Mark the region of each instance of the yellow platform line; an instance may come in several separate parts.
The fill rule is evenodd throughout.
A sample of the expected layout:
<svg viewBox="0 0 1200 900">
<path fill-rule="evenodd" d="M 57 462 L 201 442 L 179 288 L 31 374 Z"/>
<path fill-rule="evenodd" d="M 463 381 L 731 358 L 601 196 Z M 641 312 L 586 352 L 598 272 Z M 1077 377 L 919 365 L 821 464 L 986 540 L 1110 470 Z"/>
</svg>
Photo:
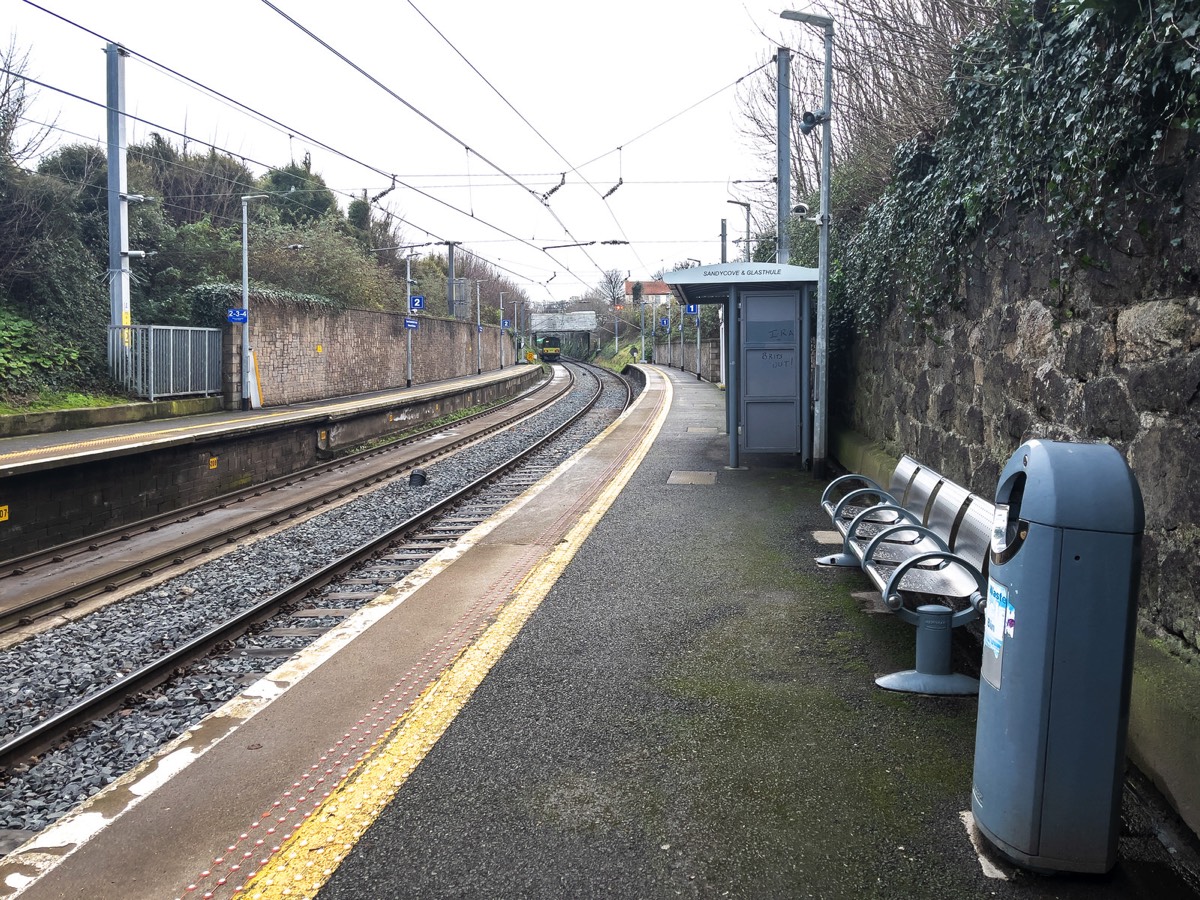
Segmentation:
<svg viewBox="0 0 1200 900">
<path fill-rule="evenodd" d="M 317 409 L 296 410 L 290 407 L 282 407 L 276 410 L 209 423 L 195 423 L 140 432 L 130 432 L 113 436 L 0 453 L 0 462 L 26 458 L 53 457 L 66 453 L 121 444 L 139 445 L 179 433 L 193 433 L 199 438 L 219 438 L 226 432 L 241 430 L 246 426 L 290 417 L 298 421 L 352 410 L 363 404 L 358 399 L 331 404 Z M 436 395 L 446 385 L 433 385 L 397 393 L 393 397 L 383 395 L 375 399 L 375 404 L 382 407 L 388 405 L 387 401 L 415 403 Z M 486 383 L 477 378 L 463 383 L 464 388 L 473 385 L 476 380 Z M 258 391 L 261 397 L 261 383 Z"/>
<path fill-rule="evenodd" d="M 273 900 L 314 897 L 440 738 L 538 606 L 641 463 L 662 426 L 671 403 L 671 384 L 664 378 L 664 399 L 652 424 L 634 452 L 565 537 L 528 573 L 485 632 L 459 655 L 382 736 L 375 752 L 361 762 L 284 843 L 273 859 L 248 880 L 239 895 L 254 900 Z"/>
</svg>

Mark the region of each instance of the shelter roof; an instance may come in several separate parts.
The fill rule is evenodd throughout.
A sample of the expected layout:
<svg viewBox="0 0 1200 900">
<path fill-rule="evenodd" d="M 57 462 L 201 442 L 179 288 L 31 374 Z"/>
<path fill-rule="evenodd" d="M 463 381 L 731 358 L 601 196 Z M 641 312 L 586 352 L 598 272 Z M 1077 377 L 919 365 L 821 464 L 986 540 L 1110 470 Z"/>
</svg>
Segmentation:
<svg viewBox="0 0 1200 900">
<path fill-rule="evenodd" d="M 707 265 L 676 270 L 665 274 L 662 279 L 683 304 L 723 302 L 728 299 L 731 285 L 742 289 L 757 286 L 779 289 L 817 283 L 818 269 L 775 263 L 737 262 Z"/>
</svg>

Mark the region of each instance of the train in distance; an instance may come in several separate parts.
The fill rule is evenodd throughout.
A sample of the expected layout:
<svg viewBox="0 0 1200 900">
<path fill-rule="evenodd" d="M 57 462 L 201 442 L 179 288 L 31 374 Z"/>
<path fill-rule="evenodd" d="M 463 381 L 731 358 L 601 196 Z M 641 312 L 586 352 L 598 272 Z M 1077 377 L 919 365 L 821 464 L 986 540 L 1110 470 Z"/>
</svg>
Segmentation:
<svg viewBox="0 0 1200 900">
<path fill-rule="evenodd" d="M 561 341 L 558 335 L 545 335 L 539 337 L 539 355 L 541 360 L 549 362 L 559 360 L 561 356 Z"/>
</svg>

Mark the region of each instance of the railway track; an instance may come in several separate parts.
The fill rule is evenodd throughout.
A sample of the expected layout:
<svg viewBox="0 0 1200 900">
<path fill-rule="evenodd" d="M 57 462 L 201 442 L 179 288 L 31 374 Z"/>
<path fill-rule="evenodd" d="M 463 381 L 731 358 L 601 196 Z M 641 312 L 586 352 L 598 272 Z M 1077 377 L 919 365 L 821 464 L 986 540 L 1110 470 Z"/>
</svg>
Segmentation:
<svg viewBox="0 0 1200 900">
<path fill-rule="evenodd" d="M 269 529 L 293 521 L 434 460 L 551 405 L 572 389 L 574 377 L 559 377 L 505 403 L 447 424 L 427 428 L 393 443 L 352 453 L 290 475 L 135 523 L 6 562 L 0 574 L 0 635 L 27 627 L 41 619 L 103 597 L 144 584 L 170 570 Z"/>
<path fill-rule="evenodd" d="M 349 591 L 342 591 L 338 597 L 361 595 L 361 603 L 373 597 L 373 590 L 356 590 L 356 585 L 390 584 L 415 568 L 541 478 L 554 464 L 529 460 L 587 415 L 605 390 L 598 375 L 595 390 L 581 407 L 557 427 L 410 517 L 232 615 L 62 709 L 0 744 L 0 767 L 21 769 L 37 754 L 63 741 L 72 731 L 127 703 L 129 699 L 159 684 L 222 645 L 229 646 L 233 640 L 283 609 L 297 610 L 316 592 L 345 578 Z M 628 385 L 621 406 L 629 402 Z M 348 610 L 335 610 L 336 615 L 346 615 Z M 400 468 L 412 468 L 411 460 Z"/>
</svg>

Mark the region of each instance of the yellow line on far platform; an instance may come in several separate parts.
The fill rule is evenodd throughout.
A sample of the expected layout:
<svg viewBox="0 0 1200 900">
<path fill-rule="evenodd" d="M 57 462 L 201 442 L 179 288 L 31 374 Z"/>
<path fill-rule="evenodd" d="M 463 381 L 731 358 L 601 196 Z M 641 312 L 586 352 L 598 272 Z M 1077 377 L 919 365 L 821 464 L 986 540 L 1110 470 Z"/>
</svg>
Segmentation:
<svg viewBox="0 0 1200 900">
<path fill-rule="evenodd" d="M 271 861 L 250 878 L 239 895 L 254 900 L 313 898 L 443 734 L 540 603 L 641 463 L 663 424 L 671 403 L 671 383 L 664 378 L 664 401 L 638 447 L 562 541 L 536 565 L 514 591 L 491 626 L 456 658 L 389 728 L 370 753 L 288 839 Z"/>
<path fill-rule="evenodd" d="M 361 401 L 352 400 L 335 403 L 316 409 L 297 409 L 289 407 L 202 424 L 191 422 L 185 425 L 139 432 L 132 431 L 108 437 L 0 453 L 0 461 L 30 458 L 40 459 L 49 455 L 67 453 L 89 448 L 99 448 L 116 444 L 135 442 L 140 445 L 165 436 L 190 432 L 201 438 L 220 437 L 225 431 L 242 429 L 248 425 L 289 417 L 301 420 L 307 417 L 336 414 L 356 408 Z M 397 393 L 394 398 L 377 397 L 377 405 L 386 406 L 383 399 L 394 399 L 397 403 L 421 401 L 445 385 L 433 385 Z M 464 386 L 473 385 L 474 381 L 464 381 Z M 261 397 L 261 382 L 258 391 Z"/>
</svg>

